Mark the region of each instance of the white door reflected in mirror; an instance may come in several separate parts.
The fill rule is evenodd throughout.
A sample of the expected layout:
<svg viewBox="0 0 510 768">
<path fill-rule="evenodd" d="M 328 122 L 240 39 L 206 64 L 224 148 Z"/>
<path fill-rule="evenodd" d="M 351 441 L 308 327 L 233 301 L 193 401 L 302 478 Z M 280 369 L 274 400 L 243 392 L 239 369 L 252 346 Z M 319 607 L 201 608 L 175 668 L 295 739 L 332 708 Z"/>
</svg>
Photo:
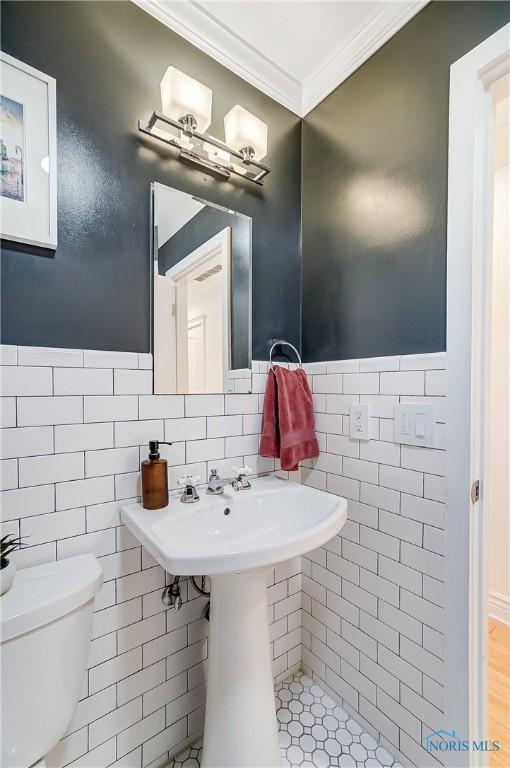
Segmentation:
<svg viewBox="0 0 510 768">
<path fill-rule="evenodd" d="M 214 382 L 213 376 L 209 376 L 209 381 L 206 380 L 206 365 L 205 361 L 206 351 L 206 331 L 207 315 L 201 315 L 188 321 L 188 333 L 187 337 L 188 353 L 188 377 L 187 388 L 190 393 L 199 393 L 208 391 L 207 387 L 211 385 L 211 380 Z"/>
<path fill-rule="evenodd" d="M 155 392 L 213 393 L 225 391 L 230 369 L 230 342 L 231 229 L 227 227 L 186 256 L 163 275 L 155 275 L 156 284 L 154 314 Z"/>
</svg>

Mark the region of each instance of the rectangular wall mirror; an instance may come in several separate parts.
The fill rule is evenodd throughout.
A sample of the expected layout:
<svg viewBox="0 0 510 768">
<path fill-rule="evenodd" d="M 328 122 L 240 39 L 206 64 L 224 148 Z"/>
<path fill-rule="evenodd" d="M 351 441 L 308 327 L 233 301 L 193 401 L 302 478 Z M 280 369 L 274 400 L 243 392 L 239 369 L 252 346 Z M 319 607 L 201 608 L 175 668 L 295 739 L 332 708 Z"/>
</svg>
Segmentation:
<svg viewBox="0 0 510 768">
<path fill-rule="evenodd" d="M 152 349 L 154 364 L 154 394 L 251 392 L 251 218 L 159 183 L 152 183 L 151 188 L 153 239 Z"/>
</svg>

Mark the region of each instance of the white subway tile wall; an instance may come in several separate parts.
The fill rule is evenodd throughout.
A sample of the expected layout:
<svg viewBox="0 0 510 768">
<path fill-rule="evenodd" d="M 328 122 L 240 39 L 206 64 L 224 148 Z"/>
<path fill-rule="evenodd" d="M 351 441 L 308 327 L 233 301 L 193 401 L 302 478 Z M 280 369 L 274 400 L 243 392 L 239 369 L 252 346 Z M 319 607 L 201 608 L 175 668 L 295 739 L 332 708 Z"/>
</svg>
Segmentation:
<svg viewBox="0 0 510 768">
<path fill-rule="evenodd" d="M 120 507 L 124 500 L 136 500 L 140 491 L 140 461 L 146 458 L 148 439 L 165 439 L 175 443 L 161 451 L 169 463 L 169 487 L 176 491 L 178 478 L 185 474 L 198 475 L 204 484 L 212 466 L 229 475 L 233 465 L 247 464 L 257 473 L 274 471 L 275 462 L 257 457 L 263 399 L 259 394 L 188 396 L 151 396 L 152 357 L 146 354 L 2 346 L 1 531 L 24 536 L 28 546 L 13 557 L 20 568 L 89 551 L 96 554 L 104 571 L 105 584 L 97 597 L 89 661 L 81 696 L 68 731 L 49 756 L 51 766 L 147 768 L 157 767 L 203 729 L 208 621 L 204 618 L 205 602 L 186 579 L 182 582 L 183 606 L 179 612 L 164 610 L 160 593 L 170 578 L 120 523 Z M 275 677 L 282 678 L 301 666 L 301 563 L 299 558 L 271 570 L 268 580 L 268 606 Z M 259 393 L 264 391 L 267 364 L 254 363 Z M 431 555 L 439 545 L 430 534 Z"/>
<path fill-rule="evenodd" d="M 26 535 L 29 546 L 16 556 L 19 568 L 92 550 L 100 559 L 106 582 L 97 598 L 89 665 L 80 700 L 67 733 L 51 754 L 52 765 L 149 767 L 161 765 L 202 729 L 207 658 L 207 622 L 203 616 L 205 603 L 187 580 L 182 584 L 184 604 L 180 612 L 165 611 L 159 596 L 169 577 L 120 523 L 120 504 L 140 495 L 139 467 L 149 439 L 171 440 L 174 446 L 161 450 L 169 462 L 169 487 L 175 491 L 180 475 L 195 474 L 203 484 L 212 466 L 227 474 L 233 464 L 246 463 L 257 473 L 279 470 L 277 462 L 257 456 L 267 363 L 253 362 L 254 394 L 150 396 L 151 356 L 125 353 L 2 347 L 2 530 Z M 275 677 L 282 678 L 302 666 L 405 766 L 438 762 L 421 748 L 423 737 L 443 724 L 443 568 L 445 508 L 445 469 L 446 355 L 436 354 L 306 364 L 314 396 L 316 424 L 321 453 L 291 478 L 349 499 L 349 518 L 340 535 L 309 555 L 278 566 L 269 574 L 268 606 Z M 435 404 L 436 448 L 425 449 L 395 444 L 393 414 L 397 402 L 426 402 Z M 349 439 L 348 406 L 359 401 L 371 404 L 370 442 Z"/>
<path fill-rule="evenodd" d="M 443 586 L 444 577 L 445 473 L 446 353 L 307 364 L 315 396 L 315 414 L 321 453 L 318 459 L 305 462 L 301 472 L 302 482 L 349 498 L 349 519 L 341 534 L 318 550 L 302 558 L 302 661 L 304 668 L 405 765 L 440 765 L 435 758 L 422 749 L 423 739 L 433 730 L 447 726 L 444 722 Z M 436 446 L 428 450 L 394 442 L 394 404 L 400 402 L 435 404 Z M 349 438 L 348 415 L 350 403 L 370 403 L 372 435 L 378 439 L 354 441 Z"/>
</svg>

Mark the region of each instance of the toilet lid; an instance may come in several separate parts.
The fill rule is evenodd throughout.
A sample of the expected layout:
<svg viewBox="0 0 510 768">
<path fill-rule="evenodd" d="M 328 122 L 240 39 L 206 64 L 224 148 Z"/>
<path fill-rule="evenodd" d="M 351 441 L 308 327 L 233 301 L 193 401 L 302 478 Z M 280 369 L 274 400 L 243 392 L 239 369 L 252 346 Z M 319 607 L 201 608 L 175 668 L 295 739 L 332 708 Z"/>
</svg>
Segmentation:
<svg viewBox="0 0 510 768">
<path fill-rule="evenodd" d="M 9 591 L 0 598 L 1 641 L 2 643 L 46 624 L 76 609 L 93 598 L 101 586 L 103 577 L 101 568 L 95 556 L 90 553 L 27 568 L 17 571 L 13 585 Z"/>
</svg>

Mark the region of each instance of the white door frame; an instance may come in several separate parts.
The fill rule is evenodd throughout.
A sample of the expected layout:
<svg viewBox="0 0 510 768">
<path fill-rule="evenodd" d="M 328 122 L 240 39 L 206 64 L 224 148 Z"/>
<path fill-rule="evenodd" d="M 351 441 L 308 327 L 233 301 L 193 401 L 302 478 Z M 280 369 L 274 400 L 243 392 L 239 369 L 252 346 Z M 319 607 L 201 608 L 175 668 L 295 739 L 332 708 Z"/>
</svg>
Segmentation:
<svg viewBox="0 0 510 768">
<path fill-rule="evenodd" d="M 448 468 L 447 478 L 446 573 L 445 723 L 449 729 L 455 729 L 459 738 L 487 739 L 486 625 L 487 607 L 483 502 L 484 414 L 483 399 L 487 364 L 484 346 L 487 329 L 487 303 L 491 300 L 487 289 L 491 272 L 492 190 L 492 162 L 491 145 L 492 105 L 489 90 L 491 84 L 509 71 L 510 23 L 452 65 L 450 88 L 447 275 L 448 432 L 447 446 Z M 489 758 L 487 753 L 471 751 L 467 753 L 442 753 L 447 765 L 465 767 L 468 753 L 471 766 L 481 766 Z M 482 494 L 479 502 L 473 504 L 470 497 L 472 482 L 480 480 Z"/>
</svg>

